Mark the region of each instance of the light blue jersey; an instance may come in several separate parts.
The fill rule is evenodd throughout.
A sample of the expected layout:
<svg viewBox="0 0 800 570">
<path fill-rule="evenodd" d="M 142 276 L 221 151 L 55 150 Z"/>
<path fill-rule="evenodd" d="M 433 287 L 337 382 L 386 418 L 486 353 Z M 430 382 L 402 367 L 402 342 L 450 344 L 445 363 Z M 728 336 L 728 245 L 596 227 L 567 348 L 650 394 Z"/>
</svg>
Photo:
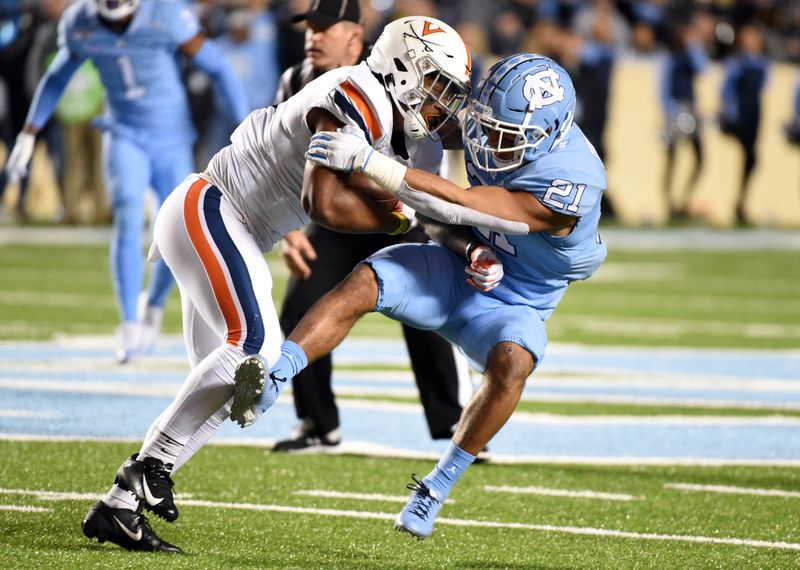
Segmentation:
<svg viewBox="0 0 800 570">
<path fill-rule="evenodd" d="M 513 304 L 524 304 L 536 309 L 542 319 L 547 319 L 554 309 L 571 281 L 588 279 L 604 260 L 607 252 L 598 232 L 601 196 L 606 187 L 606 177 L 603 165 L 592 146 L 578 127 L 574 124 L 565 140 L 551 152 L 510 172 L 488 173 L 475 168 L 468 158 L 467 169 L 471 185 L 501 186 L 507 190 L 529 192 L 545 206 L 554 211 L 576 217 L 577 223 L 569 236 L 557 237 L 544 233 L 534 233 L 522 236 L 500 234 L 475 228 L 476 235 L 495 250 L 504 267 L 505 276 L 500 285 L 488 294 Z"/>
<path fill-rule="evenodd" d="M 195 137 L 177 55 L 177 48 L 200 32 L 199 22 L 188 6 L 182 0 L 143 0 L 127 29 L 121 34 L 116 34 L 101 23 L 94 0 L 79 0 L 66 11 L 59 24 L 59 47 L 66 47 L 74 57 L 91 58 L 99 72 L 107 94 L 106 124 L 115 132 L 156 145 L 168 139 L 170 143 L 191 143 Z"/>
<path fill-rule="evenodd" d="M 366 260 L 376 274 L 379 290 L 375 310 L 411 326 L 424 329 L 433 329 L 456 345 L 477 370 L 483 371 L 493 347 L 502 342 L 512 342 L 530 351 L 538 367 L 544 356 L 547 338 L 544 322 L 555 308 L 570 282 L 590 277 L 606 257 L 606 245 L 600 240 L 597 227 L 600 215 L 600 199 L 607 183 L 602 163 L 579 128 L 573 125 L 566 139 L 550 152 L 507 173 L 492 174 L 477 171 L 468 161 L 467 169 L 472 185 L 498 185 L 512 191 L 530 192 L 549 209 L 577 217 L 576 225 L 568 236 L 556 237 L 543 233 L 513 236 L 474 230 L 481 239 L 495 250 L 504 267 L 504 276 L 499 286 L 490 292 L 480 292 L 466 283 L 464 272 L 465 260 L 440 244 L 405 244 L 383 249 Z"/>
</svg>

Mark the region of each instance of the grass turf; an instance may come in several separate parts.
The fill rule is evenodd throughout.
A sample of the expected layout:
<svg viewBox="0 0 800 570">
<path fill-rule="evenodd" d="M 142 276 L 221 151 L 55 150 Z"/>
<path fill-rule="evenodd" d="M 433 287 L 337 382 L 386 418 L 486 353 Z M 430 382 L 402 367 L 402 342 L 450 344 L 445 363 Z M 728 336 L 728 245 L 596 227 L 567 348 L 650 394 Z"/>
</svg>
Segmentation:
<svg viewBox="0 0 800 570">
<path fill-rule="evenodd" d="M 0 564 L 9 568 L 141 567 L 150 560 L 171 568 L 696 568 L 800 568 L 800 553 L 791 550 L 574 534 L 539 530 L 438 525 L 433 539 L 421 543 L 391 530 L 391 521 L 301 514 L 185 506 L 176 525 L 152 520 L 158 533 L 186 549 L 186 555 L 141 557 L 112 546 L 95 544 L 81 536 L 79 525 L 92 500 L 53 501 L 0 493 Z M 800 299 L 795 292 L 800 273 L 800 253 L 795 251 L 711 252 L 666 251 L 642 252 L 612 251 L 600 273 L 589 282 L 573 284 L 547 326 L 551 341 L 623 345 L 795 349 L 800 348 Z M 683 482 L 800 491 L 800 469 L 769 467 L 614 467 L 551 465 L 489 465 L 472 467 L 452 493 L 456 503 L 445 507 L 442 518 L 619 530 L 639 533 L 800 542 L 798 498 L 692 493 L 664 489 L 664 482 Z M 203 449 L 177 476 L 178 491 L 192 494 L 193 499 L 396 514 L 401 504 L 299 496 L 292 493 L 303 488 L 401 495 L 411 472 L 427 473 L 431 462 L 335 456 L 286 457 L 255 448 L 211 446 Z M 109 277 L 106 247 L 80 246 L 0 246 L 0 339 L 46 339 L 61 334 L 110 334 L 118 320 Z M 0 488 L 104 493 L 117 466 L 137 444 L 0 441 Z M 640 415 L 679 414 L 767 415 L 773 410 L 522 401 L 519 411 L 582 415 Z M 544 487 L 632 494 L 638 499 L 624 502 L 484 492 L 486 484 Z M 373 314 L 358 324 L 353 334 L 389 337 L 398 335 L 398 325 Z M 274 255 L 268 257 L 275 279 L 275 297 L 279 305 L 286 285 L 286 270 Z M 167 307 L 165 330 L 171 334 L 180 331 L 180 310 L 176 295 Z M 51 508 L 47 513 L 2 510 L 11 504 Z M 378 395 L 381 401 L 414 401 Z"/>
<path fill-rule="evenodd" d="M 596 276 L 589 281 L 572 284 L 548 324 L 549 340 L 592 344 L 748 348 L 800 348 L 800 297 L 796 294 L 800 273 L 800 251 L 613 251 Z M 0 246 L 0 266 L 5 270 L 0 286 L 0 339 L 45 339 L 57 334 L 110 334 L 118 320 L 108 269 L 107 246 Z M 368 315 L 357 324 L 352 334 L 373 337 L 398 336 L 399 325 L 379 315 Z M 281 305 L 288 273 L 274 252 L 267 257 L 273 273 L 276 304 Z M 180 307 L 176 293 L 166 309 L 164 332 L 177 334 L 180 330 Z"/>
<path fill-rule="evenodd" d="M 556 530 L 469 527 L 439 524 L 432 538 L 422 543 L 392 530 L 391 520 L 368 520 L 311 513 L 262 512 L 237 508 L 182 506 L 179 521 L 171 525 L 151 517 L 156 533 L 186 550 L 184 555 L 139 555 L 83 538 L 79 525 L 92 500 L 40 500 L 35 497 L 0 493 L 0 505 L 26 505 L 53 509 L 45 513 L 0 510 L 0 564 L 8 568 L 142 567 L 154 561 L 159 567 L 180 568 L 776 568 L 797 568 L 800 553 L 792 550 L 699 542 L 570 534 Z M 473 467 L 456 487 L 441 516 L 450 519 L 592 528 L 664 535 L 746 539 L 773 542 L 800 543 L 800 523 L 795 498 L 693 493 L 664 488 L 664 483 L 683 482 L 800 491 L 800 470 L 774 467 L 683 467 L 531 465 L 519 466 L 486 464 Z M 411 472 L 427 471 L 430 461 L 364 458 L 345 456 L 290 456 L 269 453 L 257 448 L 208 446 L 176 475 L 177 490 L 198 500 L 382 513 L 391 518 L 400 508 L 400 503 L 298 496 L 294 491 L 315 489 L 401 495 Z M 118 464 L 131 451 L 133 443 L 0 442 L 2 488 L 102 494 L 106 489 Z M 484 485 L 532 486 L 633 495 L 633 500 L 619 501 L 486 492 Z"/>
</svg>

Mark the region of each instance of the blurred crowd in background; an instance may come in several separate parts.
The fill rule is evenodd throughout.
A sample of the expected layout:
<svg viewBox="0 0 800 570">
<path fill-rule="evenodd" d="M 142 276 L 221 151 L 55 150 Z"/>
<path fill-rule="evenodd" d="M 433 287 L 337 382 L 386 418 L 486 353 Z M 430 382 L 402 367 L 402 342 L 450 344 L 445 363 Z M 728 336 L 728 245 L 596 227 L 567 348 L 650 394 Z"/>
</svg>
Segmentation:
<svg viewBox="0 0 800 570">
<path fill-rule="evenodd" d="M 691 143 L 695 154 L 695 178 L 702 165 L 703 147 L 698 133 L 693 82 L 710 61 L 721 61 L 725 70 L 716 125 L 741 143 L 745 156 L 737 218 L 744 223 L 742 206 L 749 176 L 756 164 L 755 139 L 758 134 L 762 90 L 772 61 L 800 63 L 800 1 L 781 0 L 490 0 L 361 0 L 367 42 L 374 41 L 385 23 L 403 15 L 431 15 L 456 27 L 473 53 L 475 85 L 483 72 L 496 58 L 522 51 L 542 53 L 556 59 L 571 73 L 580 99 L 576 119 L 602 156 L 606 155 L 604 136 L 608 114 L 611 79 L 616 65 L 627 59 L 651 59 L 659 68 L 659 91 L 664 117 L 662 142 L 667 153 L 664 187 L 669 188 L 674 147 L 683 139 Z M 252 109 L 273 104 L 281 72 L 304 59 L 305 23 L 291 23 L 291 17 L 307 10 L 311 0 L 198 0 L 190 3 L 200 16 L 209 37 L 214 38 L 243 81 Z M 74 80 L 43 137 L 63 203 L 58 219 L 65 223 L 108 223 L 109 213 L 101 182 L 99 136 L 91 126 L 92 119 L 102 111 L 102 84 L 89 65 Z M 9 149 L 22 126 L 36 85 L 55 50 L 57 21 L 71 0 L 0 0 L 0 109 L 2 140 Z M 196 150 L 197 168 L 202 169 L 210 157 L 226 143 L 234 126 L 220 104 L 207 77 L 187 67 L 186 82 L 199 135 Z M 785 135 L 793 142 L 800 140 L 796 109 L 794 118 L 787 116 Z M 16 200 L 17 218 L 25 218 L 25 198 Z M 613 217 L 612 204 L 606 203 L 605 215 Z M 678 209 L 672 213 L 674 219 L 687 214 Z"/>
</svg>

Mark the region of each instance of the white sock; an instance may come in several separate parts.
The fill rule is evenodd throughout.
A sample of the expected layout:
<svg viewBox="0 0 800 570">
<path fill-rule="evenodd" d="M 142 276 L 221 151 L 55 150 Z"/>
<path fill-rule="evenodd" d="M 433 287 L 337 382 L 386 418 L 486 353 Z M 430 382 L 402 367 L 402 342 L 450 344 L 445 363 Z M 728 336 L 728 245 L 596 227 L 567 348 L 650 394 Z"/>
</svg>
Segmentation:
<svg viewBox="0 0 800 570">
<path fill-rule="evenodd" d="M 224 406 L 233 395 L 233 378 L 236 365 L 243 355 L 241 350 L 230 345 L 223 345 L 215 350 L 199 363 L 190 373 L 176 398 L 166 411 L 158 419 L 158 427 L 144 443 L 139 453 L 139 459 L 146 457 L 154 457 L 168 464 L 175 464 L 184 447 L 205 423 Z"/>
<path fill-rule="evenodd" d="M 188 439 L 184 437 L 176 438 L 169 435 L 162 431 L 157 431 L 149 441 L 147 445 L 143 447 L 139 454 L 139 459 L 146 457 L 153 457 L 160 460 L 165 464 L 174 464 L 177 458 L 181 453 Z"/>
<path fill-rule="evenodd" d="M 125 490 L 114 484 L 110 489 L 103 501 L 107 505 L 112 508 L 119 509 L 123 509 L 135 511 L 138 509 L 138 502 L 133 493 Z"/>
</svg>

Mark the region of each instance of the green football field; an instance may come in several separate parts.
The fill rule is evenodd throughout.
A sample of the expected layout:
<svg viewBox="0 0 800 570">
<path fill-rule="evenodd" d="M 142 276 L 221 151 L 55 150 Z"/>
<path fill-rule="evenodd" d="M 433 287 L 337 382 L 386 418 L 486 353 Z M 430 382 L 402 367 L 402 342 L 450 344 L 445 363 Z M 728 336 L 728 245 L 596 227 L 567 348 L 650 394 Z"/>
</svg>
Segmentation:
<svg viewBox="0 0 800 570">
<path fill-rule="evenodd" d="M 111 443 L 0 443 L 0 504 L 13 505 L 20 510 L 0 511 L 0 563 L 6 568 L 136 568 L 151 564 L 172 568 L 579 568 L 797 568 L 800 561 L 797 498 L 800 493 L 800 473 L 797 469 L 749 467 L 622 467 L 535 465 L 476 465 L 464 476 L 443 509 L 434 537 L 423 542 L 392 530 L 392 519 L 405 500 L 399 484 L 409 473 L 427 469 L 428 461 L 359 458 L 343 456 L 287 456 L 244 447 L 207 446 L 179 473 L 178 493 L 179 519 L 172 524 L 150 517 L 156 532 L 186 550 L 183 555 L 129 553 L 111 545 L 92 542 L 80 535 L 79 522 L 93 502 L 108 488 L 108 475 L 131 446 Z M 795 497 L 688 492 L 670 486 L 691 483 L 794 490 Z M 564 496 L 514 493 L 496 488 L 558 489 Z"/>
<path fill-rule="evenodd" d="M 184 555 L 147 555 L 89 541 L 82 536 L 79 524 L 88 509 L 107 489 L 120 460 L 138 448 L 136 433 L 125 442 L 6 436 L 0 428 L 0 565 L 9 568 L 139 568 L 151 563 L 170 568 L 800 568 L 800 468 L 790 462 L 698 465 L 636 463 L 608 465 L 559 462 L 516 464 L 487 463 L 471 467 L 453 491 L 432 539 L 420 542 L 392 530 L 392 520 L 402 506 L 411 472 L 423 475 L 432 465 L 431 459 L 399 459 L 350 455 L 284 456 L 255 445 L 209 445 L 175 476 L 181 517 L 173 525 L 151 516 L 154 529 L 165 539 L 184 548 Z M 641 347 L 753 351 L 796 355 L 800 345 L 800 253 L 797 249 L 679 250 L 612 249 L 607 261 L 592 281 L 573 284 L 547 326 L 552 345 L 575 345 L 596 348 Z M 15 347 L 19 341 L 109 338 L 116 324 L 116 308 L 108 274 L 107 247 L 98 245 L 1 245 L 0 250 L 0 347 Z M 712 417 L 786 423 L 785 437 L 797 445 L 799 408 L 691 404 L 564 402 L 525 399 L 518 411 L 573 418 Z M 396 338 L 399 326 L 374 314 L 358 324 L 353 334 L 365 338 Z M 373 393 L 342 395 L 341 401 L 401 405 L 415 404 L 415 397 Z M 352 364 L 338 368 L 360 373 L 405 372 L 404 364 Z M 177 292 L 168 305 L 164 332 L 175 336 L 181 331 Z M 269 257 L 278 305 L 286 285 L 287 273 L 273 253 Z M 0 383 L 0 426 L 6 406 L 22 388 Z M 48 420 L 35 415 L 12 419 L 15 427 Z M 146 374 L 160 369 L 156 362 L 133 370 Z M 12 365 L 0 359 L 0 372 Z M 558 373 L 542 378 L 557 383 Z"/>
</svg>

